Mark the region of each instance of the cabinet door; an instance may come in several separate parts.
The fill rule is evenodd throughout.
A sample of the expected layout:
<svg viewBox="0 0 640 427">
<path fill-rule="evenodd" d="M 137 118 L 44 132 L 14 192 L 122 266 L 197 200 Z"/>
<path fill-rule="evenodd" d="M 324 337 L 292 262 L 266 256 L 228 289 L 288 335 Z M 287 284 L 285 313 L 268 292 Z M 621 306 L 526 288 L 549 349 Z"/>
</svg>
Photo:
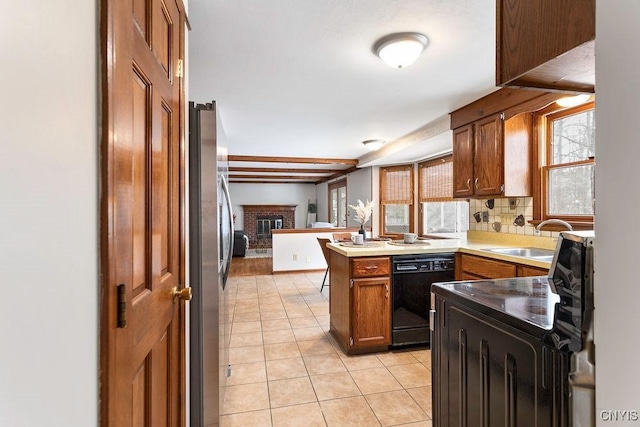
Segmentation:
<svg viewBox="0 0 640 427">
<path fill-rule="evenodd" d="M 504 173 L 503 149 L 503 125 L 502 115 L 499 113 L 478 121 L 476 124 L 476 128 L 474 150 L 474 174 L 475 178 L 473 184 L 475 195 L 480 196 L 497 196 L 502 195 L 504 187 L 504 181 L 503 177 Z"/>
<path fill-rule="evenodd" d="M 594 46 L 595 32 L 595 0 L 527 0 L 498 0 L 496 5 L 497 9 L 496 38 L 496 81 L 498 86 L 509 85 L 521 87 L 552 89 L 564 91 L 594 92 L 595 74 Z"/>
<path fill-rule="evenodd" d="M 353 303 L 352 316 L 352 327 L 353 349 L 389 345 L 391 341 L 390 279 L 386 277 L 381 278 L 375 278 L 353 279 L 352 299 Z"/>
<path fill-rule="evenodd" d="M 447 379 L 446 395 L 441 401 L 440 416 L 447 412 L 446 419 L 434 420 L 435 426 L 452 426 L 465 425 L 539 427 L 553 425 L 551 418 L 551 385 L 542 381 L 543 370 L 543 344 L 506 326 L 495 323 L 489 323 L 487 318 L 478 316 L 462 307 L 446 303 L 445 326 L 446 341 L 449 372 Z"/>
<path fill-rule="evenodd" d="M 473 195 L 473 166 L 474 162 L 473 153 L 473 126 L 472 124 L 458 128 L 453 131 L 453 197 L 467 197 Z"/>
</svg>

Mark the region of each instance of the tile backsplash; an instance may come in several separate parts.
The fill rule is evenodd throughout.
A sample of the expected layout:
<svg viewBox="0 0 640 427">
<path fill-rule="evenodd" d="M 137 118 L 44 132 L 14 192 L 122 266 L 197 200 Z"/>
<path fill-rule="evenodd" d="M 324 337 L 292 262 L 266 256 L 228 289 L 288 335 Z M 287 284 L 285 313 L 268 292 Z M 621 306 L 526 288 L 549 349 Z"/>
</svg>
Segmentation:
<svg viewBox="0 0 640 427">
<path fill-rule="evenodd" d="M 469 199 L 469 230 L 478 231 L 497 232 L 511 234 L 535 236 L 535 227 L 527 222 L 533 219 L 533 197 L 521 197 L 519 198 L 474 199 Z M 557 232 L 542 231 L 538 236 L 549 237 L 557 237 Z M 515 225 L 514 222 L 519 215 L 524 217 L 524 226 Z M 473 214 L 480 213 L 478 222 Z M 483 215 L 488 218 L 488 222 L 484 221 Z M 493 200 L 493 206 L 491 206 L 490 200 Z M 496 223 L 500 223 L 499 227 Z"/>
</svg>

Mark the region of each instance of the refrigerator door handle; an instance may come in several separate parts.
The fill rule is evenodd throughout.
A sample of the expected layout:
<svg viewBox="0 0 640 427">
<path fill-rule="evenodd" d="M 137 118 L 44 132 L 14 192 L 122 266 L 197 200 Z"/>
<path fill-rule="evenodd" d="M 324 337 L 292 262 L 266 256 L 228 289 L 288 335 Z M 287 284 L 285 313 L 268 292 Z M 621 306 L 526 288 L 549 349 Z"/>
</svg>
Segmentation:
<svg viewBox="0 0 640 427">
<path fill-rule="evenodd" d="M 229 230 L 228 237 L 229 241 L 227 246 L 228 252 L 224 257 L 225 267 L 224 265 L 223 282 L 223 290 L 225 286 L 229 272 L 233 250 L 234 242 L 233 215 L 230 196 L 227 182 L 224 176 L 225 175 L 221 175 L 221 185 L 226 202 L 226 205 L 228 210 Z"/>
</svg>

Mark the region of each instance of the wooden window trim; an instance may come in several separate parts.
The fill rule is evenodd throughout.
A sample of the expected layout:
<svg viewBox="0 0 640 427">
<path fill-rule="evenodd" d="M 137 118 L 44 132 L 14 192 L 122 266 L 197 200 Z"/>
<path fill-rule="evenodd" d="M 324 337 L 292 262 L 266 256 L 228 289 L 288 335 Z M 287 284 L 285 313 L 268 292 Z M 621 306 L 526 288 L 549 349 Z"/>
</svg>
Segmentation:
<svg viewBox="0 0 640 427">
<path fill-rule="evenodd" d="M 379 174 L 379 213 L 380 211 L 379 225 L 380 235 L 395 238 L 401 236 L 399 233 L 385 233 L 385 200 L 383 196 L 386 183 L 386 173 L 395 171 L 408 170 L 410 173 L 410 192 L 409 203 L 396 203 L 410 206 L 409 207 L 409 232 L 414 232 L 414 202 L 415 196 L 414 191 L 415 179 L 414 164 L 403 164 L 405 165 L 400 165 L 385 167 L 380 167 Z"/>
<path fill-rule="evenodd" d="M 347 182 L 346 178 L 343 178 L 328 184 L 328 191 L 327 195 L 328 201 L 327 207 L 328 211 L 328 222 L 332 223 L 331 218 L 332 220 L 332 211 L 331 213 L 332 201 L 331 194 L 332 190 L 342 188 L 340 187 L 345 187 L 345 195 L 347 191 Z M 348 221 L 348 206 L 345 215 L 345 225 Z"/>
<path fill-rule="evenodd" d="M 552 133 L 551 127 L 553 120 L 570 115 L 577 114 L 588 110 L 595 109 L 595 102 L 591 101 L 576 107 L 563 108 L 554 103 L 534 115 L 534 156 L 533 163 L 538 173 L 533 176 L 534 193 L 539 197 L 534 197 L 533 204 L 533 220 L 528 222 L 535 226 L 544 220 L 554 218 L 563 220 L 571 224 L 574 230 L 591 230 L 594 226 L 594 217 L 590 215 L 556 215 L 550 216 L 546 214 L 547 198 L 547 178 L 549 169 L 584 164 L 596 164 L 593 159 L 554 165 L 550 164 L 553 155 L 550 145 L 549 137 Z M 546 231 L 565 231 L 565 227 L 550 224 L 542 229 Z"/>
<path fill-rule="evenodd" d="M 423 169 L 445 163 L 451 163 L 453 166 L 453 153 L 448 154 L 431 159 L 418 163 L 418 176 L 417 180 L 418 190 L 418 230 L 417 232 L 422 236 L 426 235 L 423 232 L 425 228 L 424 225 L 424 215 L 422 203 L 427 203 L 433 201 L 423 197 L 423 186 L 422 173 Z M 438 200 L 439 202 L 456 201 L 453 197 L 453 171 L 452 170 L 451 183 L 451 193 L 450 197 L 446 199 Z"/>
</svg>

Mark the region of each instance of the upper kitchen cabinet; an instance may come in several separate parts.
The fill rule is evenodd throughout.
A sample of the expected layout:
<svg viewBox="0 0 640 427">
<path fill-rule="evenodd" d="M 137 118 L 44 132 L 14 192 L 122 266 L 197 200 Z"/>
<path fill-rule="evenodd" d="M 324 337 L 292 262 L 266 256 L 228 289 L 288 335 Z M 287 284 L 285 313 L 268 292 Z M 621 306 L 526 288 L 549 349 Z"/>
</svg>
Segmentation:
<svg viewBox="0 0 640 427">
<path fill-rule="evenodd" d="M 530 142 L 532 130 L 532 114 L 522 113 L 506 120 L 503 112 L 482 119 L 453 131 L 453 154 L 454 198 L 479 197 L 519 197 L 531 195 L 530 158 Z"/>
<path fill-rule="evenodd" d="M 451 113 L 451 127 L 453 131 L 453 194 L 454 198 L 485 197 L 522 197 L 531 195 L 531 162 L 533 130 L 533 112 L 543 108 L 566 94 L 552 93 L 507 88 L 501 89 Z"/>
<path fill-rule="evenodd" d="M 572 92 L 584 92 L 593 93 L 595 89 L 595 61 L 594 56 L 595 34 L 595 0 L 497 0 L 496 7 L 497 16 L 496 31 L 496 81 L 498 86 L 524 87 Z"/>
</svg>

